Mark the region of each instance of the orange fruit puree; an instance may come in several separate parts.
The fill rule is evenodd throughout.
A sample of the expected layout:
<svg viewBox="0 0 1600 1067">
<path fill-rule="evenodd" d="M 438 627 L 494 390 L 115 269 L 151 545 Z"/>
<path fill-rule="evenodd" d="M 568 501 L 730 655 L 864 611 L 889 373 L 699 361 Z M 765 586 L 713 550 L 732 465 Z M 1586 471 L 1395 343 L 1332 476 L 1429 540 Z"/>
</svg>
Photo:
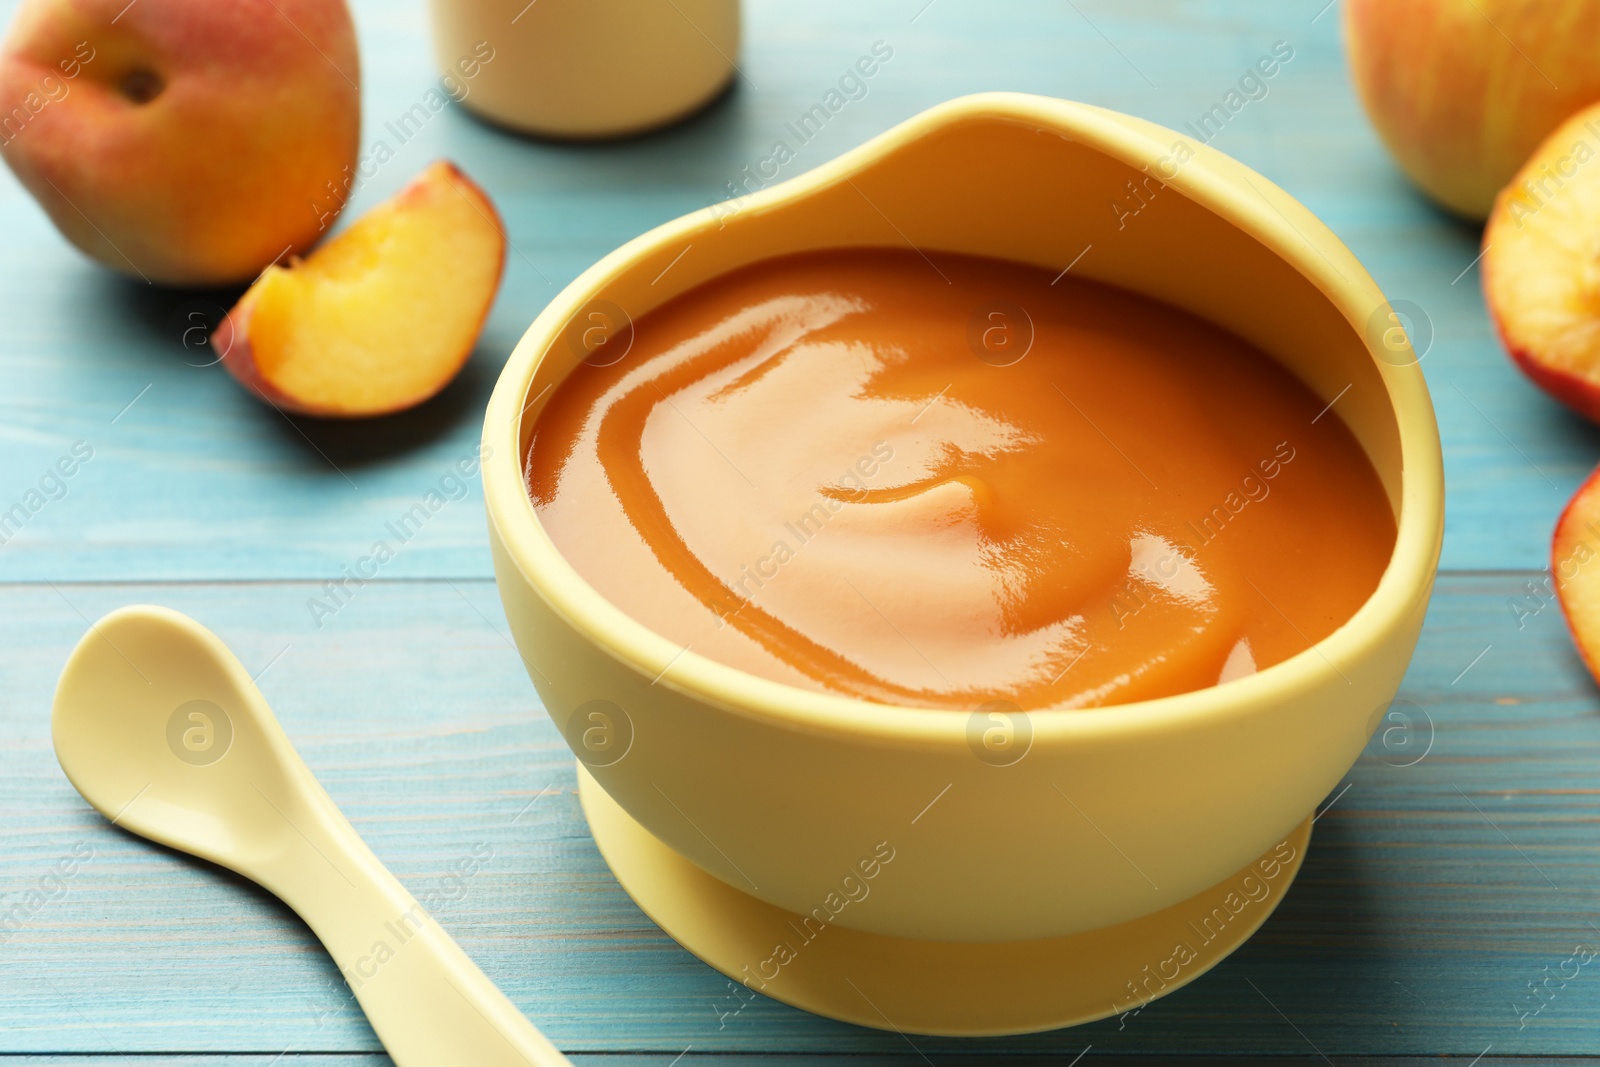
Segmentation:
<svg viewBox="0 0 1600 1067">
<path fill-rule="evenodd" d="M 1129 292 L 1000 260 L 910 251 L 838 249 L 760 262 L 711 280 L 638 319 L 628 354 L 611 365 L 584 362 L 555 389 L 536 422 L 527 461 L 528 485 L 541 523 L 574 569 L 623 612 L 700 655 L 788 685 L 894 704 L 967 710 L 1000 699 L 1024 709 L 1107 705 L 1192 691 L 1250 673 L 1303 651 L 1344 623 L 1374 590 L 1394 546 L 1395 520 L 1374 468 L 1338 415 L 1286 370 L 1242 339 L 1185 312 Z"/>
</svg>

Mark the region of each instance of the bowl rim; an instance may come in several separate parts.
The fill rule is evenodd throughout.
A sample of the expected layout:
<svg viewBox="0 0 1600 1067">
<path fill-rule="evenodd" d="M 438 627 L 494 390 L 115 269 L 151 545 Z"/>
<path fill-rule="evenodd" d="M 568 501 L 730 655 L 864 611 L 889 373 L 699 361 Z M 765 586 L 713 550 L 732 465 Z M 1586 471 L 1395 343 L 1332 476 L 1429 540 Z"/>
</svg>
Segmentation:
<svg viewBox="0 0 1600 1067">
<path fill-rule="evenodd" d="M 1180 140 L 1196 153 L 1165 183 L 1255 238 L 1310 280 L 1348 321 L 1375 360 L 1390 401 L 1400 441 L 1400 503 L 1395 548 L 1375 591 L 1344 624 L 1300 653 L 1244 678 L 1171 696 L 1088 708 L 1047 708 L 1024 711 L 1036 745 L 1042 741 L 1136 736 L 1206 720 L 1226 720 L 1280 704 L 1315 688 L 1369 656 L 1415 613 L 1430 594 L 1442 546 L 1444 485 L 1440 439 L 1426 382 L 1416 361 L 1401 365 L 1378 357 L 1366 314 L 1388 303 L 1359 261 L 1315 215 L 1269 180 L 1226 155 L 1152 122 L 1079 102 L 1019 93 L 980 93 L 940 103 L 811 171 L 751 193 L 740 210 L 767 211 L 830 187 L 914 142 L 964 123 L 1000 120 L 1046 128 L 1137 168 L 1165 155 Z M 713 206 L 674 219 L 630 240 L 581 273 L 547 305 L 520 339 L 501 372 L 484 417 L 482 477 L 491 532 L 530 589 L 588 641 L 652 683 L 738 715 L 804 732 L 896 747 L 965 748 L 969 715 L 947 709 L 895 705 L 805 689 L 757 676 L 700 655 L 638 622 L 597 592 L 560 553 L 539 521 L 525 483 L 520 444 L 524 405 L 545 351 L 587 300 L 642 257 L 719 225 Z M 510 576 L 496 572 L 501 587 Z"/>
</svg>

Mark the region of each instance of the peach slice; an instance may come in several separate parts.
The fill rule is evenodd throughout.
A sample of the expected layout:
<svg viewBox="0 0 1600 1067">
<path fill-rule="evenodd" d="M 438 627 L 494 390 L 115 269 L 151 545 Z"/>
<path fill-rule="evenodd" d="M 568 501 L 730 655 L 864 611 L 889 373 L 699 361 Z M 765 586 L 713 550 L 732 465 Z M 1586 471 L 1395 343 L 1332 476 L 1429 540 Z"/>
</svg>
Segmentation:
<svg viewBox="0 0 1600 1067">
<path fill-rule="evenodd" d="M 1548 137 L 1498 197 L 1483 236 L 1482 270 L 1484 291 L 1491 317 L 1511 358 L 1539 386 L 1586 417 L 1600 422 L 1600 262 L 1595 253 L 1600 244 L 1600 104 L 1578 112 Z"/>
<path fill-rule="evenodd" d="M 267 268 L 226 317 L 211 338 L 227 369 L 256 394 L 284 410 L 323 417 L 364 417 L 398 412 L 429 399 L 453 379 L 470 355 L 494 299 L 504 265 L 506 240 L 500 218 L 488 196 L 452 163 L 439 160 L 393 197 L 374 208 L 304 260 Z"/>
<path fill-rule="evenodd" d="M 1600 467 L 1580 487 L 1558 519 L 1552 539 L 1551 579 L 1578 651 L 1592 675 L 1600 680 Z"/>
</svg>

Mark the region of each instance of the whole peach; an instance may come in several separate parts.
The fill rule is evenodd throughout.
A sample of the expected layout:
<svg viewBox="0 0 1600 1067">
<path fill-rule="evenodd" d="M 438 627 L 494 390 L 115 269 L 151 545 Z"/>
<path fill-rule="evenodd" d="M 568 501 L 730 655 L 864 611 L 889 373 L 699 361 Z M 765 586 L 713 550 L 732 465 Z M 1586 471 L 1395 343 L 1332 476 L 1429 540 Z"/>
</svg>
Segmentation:
<svg viewBox="0 0 1600 1067">
<path fill-rule="evenodd" d="M 1401 167 L 1422 190 L 1447 209 L 1474 220 L 1487 216 L 1496 195 L 1544 138 L 1574 112 L 1600 98 L 1600 0 L 1344 0 L 1344 23 L 1352 76 L 1369 117 Z"/>
<path fill-rule="evenodd" d="M 349 169 L 355 165 L 360 133 L 359 65 L 353 23 L 342 0 L 26 0 L 0 48 L 0 153 L 68 240 L 103 264 L 150 281 L 183 286 L 247 281 L 280 256 L 310 247 L 342 206 Z"/>
</svg>

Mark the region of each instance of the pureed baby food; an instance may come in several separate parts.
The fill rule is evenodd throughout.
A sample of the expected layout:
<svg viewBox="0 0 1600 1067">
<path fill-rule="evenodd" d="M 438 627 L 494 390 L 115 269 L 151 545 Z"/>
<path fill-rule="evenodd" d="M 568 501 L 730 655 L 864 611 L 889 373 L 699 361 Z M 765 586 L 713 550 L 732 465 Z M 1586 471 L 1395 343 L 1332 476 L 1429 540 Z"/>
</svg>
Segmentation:
<svg viewBox="0 0 1600 1067">
<path fill-rule="evenodd" d="M 1248 674 L 1303 651 L 1344 623 L 1373 591 L 1394 547 L 1395 521 L 1374 469 L 1333 408 L 1246 341 L 1173 307 L 1121 290 L 1004 261 L 913 251 L 838 249 L 765 261 L 716 278 L 638 319 L 625 357 L 579 364 L 538 414 L 526 465 L 535 510 L 559 551 L 602 595 L 642 624 L 705 657 L 790 685 L 894 704 L 967 710 L 1000 699 L 1024 709 L 1107 705 L 1191 691 Z"/>
</svg>

